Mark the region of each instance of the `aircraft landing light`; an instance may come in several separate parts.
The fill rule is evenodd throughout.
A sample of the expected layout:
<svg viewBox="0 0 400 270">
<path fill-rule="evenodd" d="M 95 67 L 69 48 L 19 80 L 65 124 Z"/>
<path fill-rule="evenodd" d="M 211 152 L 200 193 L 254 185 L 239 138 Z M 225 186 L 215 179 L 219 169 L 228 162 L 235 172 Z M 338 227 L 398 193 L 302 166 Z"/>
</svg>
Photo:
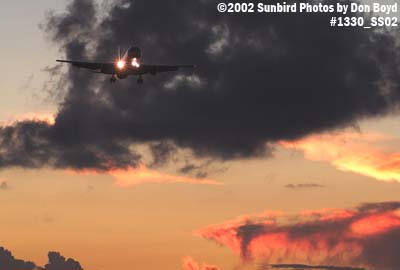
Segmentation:
<svg viewBox="0 0 400 270">
<path fill-rule="evenodd" d="M 117 67 L 122 70 L 125 66 L 125 62 L 121 60 L 117 62 Z"/>
<path fill-rule="evenodd" d="M 132 63 L 131 63 L 133 67 L 139 68 L 140 66 L 140 65 L 135 57 L 132 61 Z"/>
</svg>

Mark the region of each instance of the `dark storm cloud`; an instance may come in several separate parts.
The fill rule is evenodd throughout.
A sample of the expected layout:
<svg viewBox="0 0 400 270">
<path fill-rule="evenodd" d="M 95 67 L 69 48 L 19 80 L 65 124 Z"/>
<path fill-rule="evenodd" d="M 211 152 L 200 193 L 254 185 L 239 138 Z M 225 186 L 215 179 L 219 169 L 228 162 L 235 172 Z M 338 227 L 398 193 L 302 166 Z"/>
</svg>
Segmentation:
<svg viewBox="0 0 400 270">
<path fill-rule="evenodd" d="M 130 166 L 134 166 L 138 156 L 130 152 L 126 143 L 122 141 L 110 140 L 102 139 L 96 140 L 95 136 L 96 130 L 94 129 L 89 133 L 93 133 L 93 140 L 88 137 L 82 137 L 78 138 L 79 134 L 74 135 L 72 131 L 71 137 L 63 137 L 67 130 L 58 129 L 46 122 L 28 121 L 24 122 L 20 122 L 14 125 L 0 128 L 0 167 L 14 167 L 18 166 L 28 168 L 39 168 L 45 166 L 51 166 L 56 168 L 91 169 L 106 170 L 118 167 Z M 68 130 L 74 130 L 91 129 L 88 125 L 82 126 L 78 123 L 70 123 L 74 125 L 68 128 Z M 85 118 L 85 113 L 81 117 Z"/>
<path fill-rule="evenodd" d="M 216 10 L 216 1 L 196 1 L 176 0 L 172 1 L 152 0 L 120 1 L 97 6 L 94 0 L 75 0 L 70 2 L 65 13 L 58 14 L 49 12 L 42 26 L 52 43 L 58 47 L 66 59 L 109 61 L 116 55 L 117 46 L 137 45 L 142 47 L 145 63 L 174 64 L 196 64 L 199 68 L 193 73 L 165 74 L 147 78 L 145 86 L 138 86 L 132 78 L 111 86 L 103 76 L 71 68 L 61 77 L 66 93 L 57 115 L 55 124 L 24 122 L 0 129 L 0 167 L 20 166 L 31 168 L 46 166 L 81 169 L 91 168 L 103 170 L 136 166 L 142 158 L 130 147 L 140 143 L 153 143 L 154 165 L 159 165 L 172 156 L 170 149 L 161 147 L 166 140 L 180 148 L 192 150 L 196 156 L 221 160 L 269 155 L 275 141 L 294 139 L 313 133 L 354 125 L 361 119 L 385 115 L 397 107 L 400 99 L 399 92 L 398 52 L 394 36 L 386 31 L 367 31 L 356 28 L 331 28 L 328 23 L 332 14 L 219 14 Z"/>
<path fill-rule="evenodd" d="M 319 184 L 311 183 L 305 183 L 303 184 L 289 184 L 285 186 L 285 188 L 292 189 L 310 189 L 321 188 L 325 188 L 325 186 Z"/>
</svg>

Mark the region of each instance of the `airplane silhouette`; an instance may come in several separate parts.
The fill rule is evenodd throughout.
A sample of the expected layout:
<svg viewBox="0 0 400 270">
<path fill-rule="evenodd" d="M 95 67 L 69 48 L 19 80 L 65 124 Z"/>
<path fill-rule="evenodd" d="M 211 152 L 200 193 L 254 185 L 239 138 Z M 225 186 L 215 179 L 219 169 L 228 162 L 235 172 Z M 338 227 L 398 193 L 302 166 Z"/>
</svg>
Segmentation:
<svg viewBox="0 0 400 270">
<path fill-rule="evenodd" d="M 166 72 L 176 71 L 181 68 L 195 68 L 195 65 L 152 65 L 142 64 L 141 61 L 142 55 L 140 47 L 130 47 L 126 52 L 122 58 L 120 48 L 118 55 L 118 60 L 114 62 L 84 62 L 80 61 L 60 60 L 55 60 L 58 62 L 71 64 L 76 67 L 88 69 L 94 71 L 95 73 L 106 74 L 112 75 L 110 79 L 110 83 L 114 83 L 119 79 L 124 79 L 131 75 L 135 75 L 139 76 L 137 83 L 139 84 L 143 84 L 143 76 L 141 75 L 147 74 L 156 75 L 157 73 Z"/>
</svg>

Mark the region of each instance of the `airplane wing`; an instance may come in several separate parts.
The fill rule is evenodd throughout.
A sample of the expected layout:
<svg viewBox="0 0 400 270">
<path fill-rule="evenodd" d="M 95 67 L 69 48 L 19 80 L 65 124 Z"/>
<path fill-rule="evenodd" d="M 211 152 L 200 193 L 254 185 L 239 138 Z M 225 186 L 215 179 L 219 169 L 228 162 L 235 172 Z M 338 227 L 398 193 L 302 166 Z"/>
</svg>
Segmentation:
<svg viewBox="0 0 400 270">
<path fill-rule="evenodd" d="M 154 74 L 162 72 L 176 71 L 182 68 L 194 68 L 197 66 L 191 65 L 141 65 L 140 68 L 143 73 L 147 73 Z"/>
<path fill-rule="evenodd" d="M 105 63 L 87 62 L 76 61 L 60 60 L 56 60 L 57 62 L 64 63 L 68 63 L 80 68 L 83 68 L 92 70 L 109 69 L 111 68 L 114 69 L 114 63 Z"/>
<path fill-rule="evenodd" d="M 57 62 L 64 63 L 72 64 L 72 65 L 77 67 L 82 68 L 93 70 L 100 70 L 109 71 L 106 73 L 116 73 L 115 68 L 115 63 L 110 63 L 88 62 L 77 61 L 61 60 L 57 60 Z M 138 69 L 138 73 L 141 74 L 147 74 L 145 73 L 155 74 L 163 72 L 176 71 L 182 68 L 195 68 L 195 66 L 193 65 L 149 65 L 143 64 Z"/>
</svg>

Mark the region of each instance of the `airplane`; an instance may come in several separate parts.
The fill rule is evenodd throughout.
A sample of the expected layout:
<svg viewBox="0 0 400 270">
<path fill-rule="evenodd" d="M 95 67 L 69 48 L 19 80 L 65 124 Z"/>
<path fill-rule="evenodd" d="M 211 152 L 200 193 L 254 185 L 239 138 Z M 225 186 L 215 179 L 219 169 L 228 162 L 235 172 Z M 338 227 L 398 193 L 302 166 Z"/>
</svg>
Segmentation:
<svg viewBox="0 0 400 270">
<path fill-rule="evenodd" d="M 181 68 L 195 68 L 195 65 L 149 65 L 141 63 L 142 55 L 142 50 L 138 47 L 132 47 L 127 50 L 125 54 L 121 58 L 121 51 L 122 50 L 118 49 L 118 59 L 114 62 L 108 62 L 104 63 L 98 62 L 84 62 L 80 61 L 60 60 L 55 61 L 62 63 L 67 63 L 79 68 L 83 68 L 91 70 L 96 73 L 112 75 L 110 79 L 110 83 L 115 83 L 118 79 L 124 79 L 131 75 L 135 75 L 139 76 L 137 83 L 140 84 L 144 84 L 143 75 L 146 74 L 156 75 L 158 73 L 165 72 L 176 71 Z"/>
</svg>

